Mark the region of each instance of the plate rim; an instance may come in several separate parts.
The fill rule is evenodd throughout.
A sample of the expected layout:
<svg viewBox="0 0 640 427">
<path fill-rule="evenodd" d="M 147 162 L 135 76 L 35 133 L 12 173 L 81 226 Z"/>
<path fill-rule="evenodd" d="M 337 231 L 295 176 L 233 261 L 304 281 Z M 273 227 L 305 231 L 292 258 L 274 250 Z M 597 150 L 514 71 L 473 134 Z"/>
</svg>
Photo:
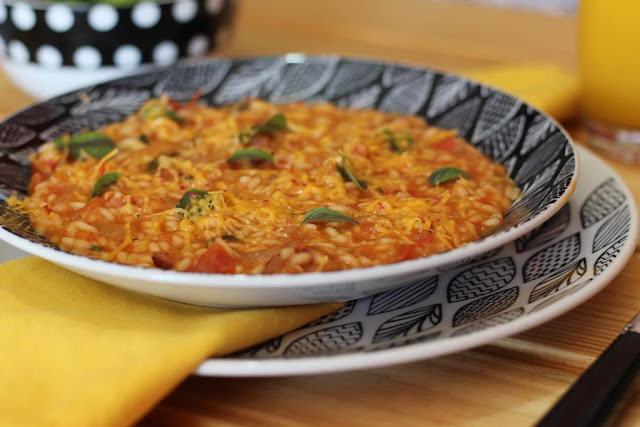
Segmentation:
<svg viewBox="0 0 640 427">
<path fill-rule="evenodd" d="M 118 79 L 111 80 L 69 92 L 71 94 L 87 89 L 111 84 L 120 80 L 195 64 L 204 64 L 217 61 L 233 61 L 282 58 L 296 62 L 317 58 L 353 61 L 391 66 L 395 65 L 443 75 L 448 75 L 474 83 L 515 99 L 553 123 L 567 140 L 575 161 L 573 176 L 562 196 L 533 218 L 526 222 L 455 249 L 421 258 L 374 266 L 338 271 L 291 274 L 255 275 L 244 274 L 230 275 L 170 271 L 117 264 L 66 252 L 29 241 L 0 226 L 0 239 L 19 249 L 76 271 L 86 271 L 108 277 L 115 277 L 137 281 L 151 281 L 164 286 L 215 287 L 221 289 L 265 290 L 270 289 L 303 289 L 326 285 L 337 281 L 354 282 L 380 280 L 432 270 L 478 254 L 492 250 L 509 242 L 541 225 L 565 205 L 575 190 L 580 172 L 580 161 L 576 144 L 566 130 L 554 119 L 519 97 L 463 75 L 434 68 L 399 62 L 326 54 L 309 54 L 289 52 L 277 55 L 234 57 L 223 57 L 182 61 L 171 66 L 161 67 Z M 65 95 L 63 94 L 28 106 L 3 119 L 2 123 L 10 120 L 21 112 Z"/>
<path fill-rule="evenodd" d="M 317 356 L 309 356 L 285 360 L 279 359 L 252 359 L 210 358 L 204 361 L 193 373 L 194 375 L 216 377 L 268 377 L 322 374 L 376 368 L 434 358 L 456 353 L 489 343 L 497 339 L 514 335 L 545 323 L 579 306 L 597 294 L 612 282 L 625 267 L 635 252 L 640 224 L 637 205 L 631 191 L 619 174 L 592 151 L 579 145 L 576 154 L 586 157 L 590 157 L 589 161 L 604 167 L 620 186 L 628 198 L 631 217 L 630 222 L 629 239 L 610 267 L 584 287 L 535 312 L 527 314 L 511 321 L 462 336 L 448 337 L 442 343 L 437 340 L 370 352 Z"/>
</svg>

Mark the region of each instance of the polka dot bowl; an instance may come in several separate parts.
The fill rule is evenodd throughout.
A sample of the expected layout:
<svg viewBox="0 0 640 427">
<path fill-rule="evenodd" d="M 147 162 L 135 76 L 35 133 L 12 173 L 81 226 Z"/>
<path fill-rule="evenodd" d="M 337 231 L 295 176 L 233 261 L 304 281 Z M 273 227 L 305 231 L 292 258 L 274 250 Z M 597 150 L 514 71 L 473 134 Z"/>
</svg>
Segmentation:
<svg viewBox="0 0 640 427">
<path fill-rule="evenodd" d="M 116 6 L 105 3 L 73 3 L 0 0 L 0 53 L 5 72 L 22 90 L 38 98 L 47 98 L 95 83 L 153 67 L 169 65 L 182 58 L 201 57 L 223 44 L 231 29 L 235 7 L 234 0 L 205 0 L 141 1 L 129 6 Z"/>
</svg>

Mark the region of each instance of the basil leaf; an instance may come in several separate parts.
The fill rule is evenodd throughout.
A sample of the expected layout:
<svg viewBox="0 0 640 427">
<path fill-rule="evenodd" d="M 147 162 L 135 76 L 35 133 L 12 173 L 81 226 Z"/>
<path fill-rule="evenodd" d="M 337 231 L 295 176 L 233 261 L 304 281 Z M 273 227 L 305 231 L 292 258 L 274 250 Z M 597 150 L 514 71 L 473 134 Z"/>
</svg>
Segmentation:
<svg viewBox="0 0 640 427">
<path fill-rule="evenodd" d="M 154 174 L 157 170 L 159 166 L 159 161 L 160 157 L 164 156 L 171 157 L 175 157 L 179 156 L 179 153 L 174 151 L 175 152 L 165 153 L 161 154 L 152 159 L 147 166 L 147 172 Z"/>
<path fill-rule="evenodd" d="M 250 148 L 237 151 L 228 158 L 227 162 L 230 163 L 237 162 L 243 160 L 270 161 L 273 161 L 273 155 L 264 150 L 256 148 Z"/>
<path fill-rule="evenodd" d="M 166 110 L 166 109 L 160 102 L 156 101 L 150 101 L 144 105 L 140 112 L 144 119 L 152 119 L 163 116 Z"/>
<path fill-rule="evenodd" d="M 207 192 L 195 189 L 190 190 L 186 191 L 176 206 L 177 208 L 186 209 L 190 203 L 192 198 L 203 199 L 207 194 Z"/>
<path fill-rule="evenodd" d="M 94 245 L 90 247 L 90 250 L 93 251 L 102 251 L 104 248 L 100 246 Z"/>
<path fill-rule="evenodd" d="M 122 174 L 115 172 L 108 172 L 101 176 L 97 181 L 94 186 L 90 199 L 101 195 L 110 185 L 114 184 L 118 181 Z"/>
<path fill-rule="evenodd" d="M 150 102 L 146 104 L 141 111 L 142 116 L 145 120 L 149 120 L 154 119 L 160 117 L 165 117 L 175 121 L 181 124 L 185 122 L 185 120 L 175 112 L 167 108 L 159 102 L 155 101 L 156 102 Z"/>
<path fill-rule="evenodd" d="M 180 124 L 186 123 L 185 122 L 186 120 L 175 112 L 170 110 L 167 110 L 164 115 L 166 117 Z"/>
<path fill-rule="evenodd" d="M 325 222 L 344 222 L 348 223 L 359 224 L 358 221 L 340 212 L 327 208 L 321 207 L 323 208 L 315 208 L 307 212 L 304 217 L 300 225 L 311 222 L 316 222 L 320 221 Z"/>
<path fill-rule="evenodd" d="M 61 149 L 68 149 L 70 156 L 76 159 L 80 158 L 82 150 L 96 159 L 100 159 L 105 156 L 116 148 L 115 142 L 105 134 L 98 132 L 87 132 L 67 137 L 61 137 L 53 140 L 52 143 L 57 147 Z"/>
<path fill-rule="evenodd" d="M 368 186 L 368 182 L 364 180 L 359 179 L 355 174 L 351 168 L 349 160 L 344 153 L 340 152 L 339 153 L 343 164 L 336 164 L 336 170 L 338 171 L 345 181 L 350 181 L 354 183 L 361 190 L 366 190 Z"/>
<path fill-rule="evenodd" d="M 139 140 L 145 144 L 147 144 L 149 143 L 149 139 L 147 135 L 145 134 L 141 134 L 139 138 Z"/>
<path fill-rule="evenodd" d="M 253 127 L 255 134 L 272 134 L 278 131 L 287 129 L 287 124 L 286 117 L 282 113 L 278 113 L 271 117 L 268 121 L 261 125 L 257 125 Z"/>
<path fill-rule="evenodd" d="M 251 140 L 255 135 L 255 134 L 254 130 L 250 129 L 247 129 L 240 131 L 238 135 L 238 139 L 241 144 L 246 144 L 251 141 Z"/>
<path fill-rule="evenodd" d="M 428 180 L 432 185 L 437 186 L 442 183 L 456 180 L 462 177 L 469 179 L 473 177 L 468 173 L 459 169 L 451 167 L 442 167 L 435 170 L 428 178 Z"/>
<path fill-rule="evenodd" d="M 159 156 L 158 156 L 151 160 L 147 166 L 147 171 L 152 174 L 155 174 L 159 166 Z"/>
<path fill-rule="evenodd" d="M 240 143 L 245 144 L 249 142 L 253 137 L 259 134 L 272 134 L 278 131 L 287 129 L 287 124 L 286 117 L 282 113 L 278 113 L 271 117 L 268 121 L 263 124 L 259 125 L 255 125 L 248 129 L 243 130 L 239 132 L 238 137 Z"/>
<path fill-rule="evenodd" d="M 403 152 L 407 151 L 411 149 L 413 145 L 413 138 L 410 133 L 405 131 L 393 132 L 388 129 L 384 129 L 383 133 L 390 144 L 391 148 L 394 152 Z"/>
</svg>

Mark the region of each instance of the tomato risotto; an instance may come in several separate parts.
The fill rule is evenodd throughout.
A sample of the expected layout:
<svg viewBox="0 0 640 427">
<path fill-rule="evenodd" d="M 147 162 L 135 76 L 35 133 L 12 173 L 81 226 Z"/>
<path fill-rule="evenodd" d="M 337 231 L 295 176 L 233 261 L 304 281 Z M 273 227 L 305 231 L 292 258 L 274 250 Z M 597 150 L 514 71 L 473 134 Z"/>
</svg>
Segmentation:
<svg viewBox="0 0 640 427">
<path fill-rule="evenodd" d="M 414 259 L 453 249 L 480 238 L 499 226 L 507 209 L 520 193 L 502 166 L 491 161 L 452 131 L 430 126 L 421 118 L 370 110 L 341 109 L 329 104 L 310 105 L 299 103 L 276 105 L 255 99 L 219 108 L 161 98 L 147 101 L 136 114 L 96 131 L 64 136 L 44 144 L 33 157 L 30 196 L 22 201 L 11 197 L 10 205 L 28 215 L 34 229 L 62 250 L 116 263 L 192 272 L 262 274 L 341 270 Z"/>
</svg>

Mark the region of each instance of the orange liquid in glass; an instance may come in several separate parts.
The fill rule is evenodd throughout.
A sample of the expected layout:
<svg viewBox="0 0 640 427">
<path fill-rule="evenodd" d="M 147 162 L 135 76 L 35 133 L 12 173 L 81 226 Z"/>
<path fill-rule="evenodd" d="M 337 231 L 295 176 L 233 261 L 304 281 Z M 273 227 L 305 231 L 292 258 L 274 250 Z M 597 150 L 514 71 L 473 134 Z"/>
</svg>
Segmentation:
<svg viewBox="0 0 640 427">
<path fill-rule="evenodd" d="M 582 0 L 580 4 L 579 19 L 579 45 L 581 92 L 581 106 L 583 114 L 588 118 L 609 124 L 636 130 L 640 129 L 640 0 Z"/>
</svg>

